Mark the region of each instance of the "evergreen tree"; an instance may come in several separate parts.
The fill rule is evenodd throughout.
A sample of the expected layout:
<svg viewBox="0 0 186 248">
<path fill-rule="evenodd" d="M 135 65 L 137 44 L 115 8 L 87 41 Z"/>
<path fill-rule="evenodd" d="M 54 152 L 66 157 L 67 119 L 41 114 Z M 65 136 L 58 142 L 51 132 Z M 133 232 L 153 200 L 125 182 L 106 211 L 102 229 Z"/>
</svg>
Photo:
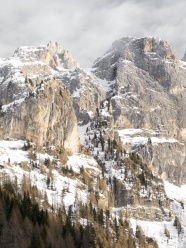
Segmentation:
<svg viewBox="0 0 186 248">
<path fill-rule="evenodd" d="M 38 236 L 35 232 L 33 232 L 31 241 L 31 245 L 30 248 L 41 248 L 42 247 L 40 241 L 39 237 Z"/>
</svg>

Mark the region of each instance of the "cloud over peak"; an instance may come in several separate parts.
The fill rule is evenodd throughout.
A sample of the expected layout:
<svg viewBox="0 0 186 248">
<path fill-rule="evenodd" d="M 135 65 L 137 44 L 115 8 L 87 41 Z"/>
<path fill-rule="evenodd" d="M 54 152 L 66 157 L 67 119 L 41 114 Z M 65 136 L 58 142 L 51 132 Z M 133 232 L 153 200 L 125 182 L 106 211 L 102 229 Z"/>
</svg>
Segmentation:
<svg viewBox="0 0 186 248">
<path fill-rule="evenodd" d="M 70 50 L 75 59 L 83 66 L 91 66 L 94 60 L 101 55 L 107 50 L 114 40 L 118 39 L 124 36 L 133 36 L 137 37 L 152 36 L 156 36 L 168 41 L 175 49 L 178 53 L 181 58 L 186 48 L 186 35 L 184 32 L 186 25 L 186 19 L 184 11 L 186 6 L 185 0 L 176 1 L 170 0 L 154 0 L 150 1 L 146 0 L 139 1 L 135 0 L 128 1 L 116 0 L 97 0 L 93 1 L 89 0 L 86 1 L 82 0 L 54 0 L 56 1 L 42 0 L 39 1 L 33 0 L 24 1 L 20 0 L 15 1 L 11 0 L 6 0 L 1 5 L 1 9 L 0 24 L 1 37 L 0 44 L 0 57 L 10 56 L 17 47 L 23 45 L 34 45 L 47 44 L 49 40 L 54 40 L 60 42 L 64 48 Z"/>
</svg>

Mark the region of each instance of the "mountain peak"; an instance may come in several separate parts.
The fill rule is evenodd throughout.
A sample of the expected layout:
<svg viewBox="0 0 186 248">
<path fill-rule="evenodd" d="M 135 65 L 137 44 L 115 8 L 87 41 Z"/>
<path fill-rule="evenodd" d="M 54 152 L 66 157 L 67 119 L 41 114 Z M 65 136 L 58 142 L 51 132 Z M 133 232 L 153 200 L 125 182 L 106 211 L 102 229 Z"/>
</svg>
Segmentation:
<svg viewBox="0 0 186 248">
<path fill-rule="evenodd" d="M 47 64 L 54 69 L 56 69 L 62 67 L 66 69 L 75 67 L 79 67 L 79 63 L 75 62 L 72 56 L 67 50 L 63 49 L 62 45 L 58 42 L 50 41 L 47 45 L 35 46 L 22 46 L 17 49 L 14 53 L 13 57 L 19 58 L 23 63 L 26 62 L 35 62 L 39 61 L 44 63 Z"/>
<path fill-rule="evenodd" d="M 164 64 L 165 67 L 167 63 L 174 65 L 178 64 L 179 60 L 177 55 L 173 48 L 165 41 L 159 38 L 153 37 L 136 38 L 132 37 L 123 37 L 122 39 L 116 40 L 102 57 L 100 57 L 94 62 L 93 67 L 98 69 L 96 71 L 102 71 L 102 75 L 98 76 L 101 78 L 105 78 L 109 80 L 113 80 L 117 69 L 119 64 L 125 61 L 132 62 L 133 65 L 147 72 L 151 75 L 156 78 L 158 76 L 154 74 L 155 68 L 157 69 L 157 65 Z"/>
<path fill-rule="evenodd" d="M 47 47 L 48 49 L 53 51 L 57 53 L 62 53 L 64 50 L 61 44 L 57 42 L 52 41 L 48 41 L 50 42 L 47 44 Z"/>
<path fill-rule="evenodd" d="M 155 54 L 160 58 L 163 59 L 178 60 L 177 54 L 176 53 L 172 47 L 168 44 L 168 42 L 162 40 L 162 39 L 155 37 L 145 37 L 141 38 L 131 37 L 126 36 L 114 42 L 104 55 L 104 56 L 97 59 L 94 63 L 93 67 L 96 67 L 97 62 L 98 62 L 109 55 L 110 54 L 117 54 L 118 56 L 128 60 L 133 60 L 137 55 L 148 54 L 150 54 L 149 55 L 153 53 L 153 58 Z"/>
</svg>

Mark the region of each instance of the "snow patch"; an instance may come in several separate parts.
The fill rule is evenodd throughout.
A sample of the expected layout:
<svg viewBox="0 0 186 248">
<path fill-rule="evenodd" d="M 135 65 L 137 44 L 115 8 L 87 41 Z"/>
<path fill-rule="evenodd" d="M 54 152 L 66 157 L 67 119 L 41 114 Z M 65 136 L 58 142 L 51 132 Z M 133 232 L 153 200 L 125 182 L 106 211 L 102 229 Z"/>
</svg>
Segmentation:
<svg viewBox="0 0 186 248">
<path fill-rule="evenodd" d="M 90 157 L 83 155 L 79 154 L 75 154 L 73 155 L 68 157 L 68 160 L 67 165 L 72 167 L 73 171 L 77 173 L 80 173 L 80 169 L 83 167 L 85 169 L 90 169 L 90 170 L 95 172 L 96 174 L 100 173 L 100 168 L 99 170 L 98 165 L 96 161 L 91 157 Z"/>
<path fill-rule="evenodd" d="M 27 162 L 29 161 L 28 156 L 28 152 L 22 150 L 23 146 L 26 141 L 18 140 L 17 141 L 15 140 L 12 141 L 8 140 L 1 140 L 0 143 L 0 162 L 1 164 L 8 163 L 9 161 L 12 163 L 20 163 L 24 161 Z"/>
<path fill-rule="evenodd" d="M 121 129 L 123 130 L 118 130 L 118 134 L 120 137 L 123 144 L 127 144 L 128 143 L 133 145 L 138 144 L 144 144 L 148 143 L 150 137 L 150 139 L 152 143 L 152 145 L 154 145 L 166 143 L 177 143 L 179 142 L 175 139 L 167 139 L 163 137 L 157 137 L 151 136 L 157 132 L 157 130 L 153 131 L 149 130 L 137 129 Z M 141 136 L 142 133 L 145 136 Z M 145 137 L 146 135 L 147 137 Z M 147 135 L 148 133 L 148 136 Z"/>
<path fill-rule="evenodd" d="M 82 126 L 79 125 L 78 127 L 78 131 L 80 139 L 81 144 L 83 145 L 85 140 L 87 128 L 91 127 L 90 126 L 90 123 L 87 124 Z"/>
<path fill-rule="evenodd" d="M 8 104 L 2 106 L 3 113 L 4 112 L 6 112 L 8 108 L 14 105 L 20 105 L 25 99 L 26 98 L 22 98 L 18 100 L 16 100 Z"/>
</svg>

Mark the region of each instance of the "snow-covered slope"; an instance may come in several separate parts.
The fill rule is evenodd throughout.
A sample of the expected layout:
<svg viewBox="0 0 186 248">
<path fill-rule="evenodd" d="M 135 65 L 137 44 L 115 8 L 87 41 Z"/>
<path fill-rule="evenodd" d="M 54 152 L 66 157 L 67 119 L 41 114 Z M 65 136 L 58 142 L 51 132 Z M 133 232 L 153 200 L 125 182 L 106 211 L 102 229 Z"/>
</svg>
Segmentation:
<svg viewBox="0 0 186 248">
<path fill-rule="evenodd" d="M 85 204 L 89 201 L 88 196 L 88 187 L 82 180 L 82 174 L 81 176 L 82 169 L 88 176 L 93 178 L 93 187 L 96 187 L 98 178 L 101 177 L 101 169 L 95 160 L 89 156 L 81 154 L 75 154 L 68 156 L 66 164 L 62 165 L 59 159 L 47 153 L 38 153 L 35 151 L 26 151 L 27 141 L 19 140 L 0 140 L 0 164 L 1 184 L 5 180 L 9 180 L 13 182 L 16 178 L 17 184 L 24 188 L 26 183 L 27 184 L 26 188 L 32 187 L 36 187 L 38 191 L 42 194 L 42 201 L 44 201 L 44 197 L 48 199 L 49 209 L 52 207 L 56 210 L 63 205 L 68 209 L 69 206 L 75 204 L 76 201 L 80 201 Z M 35 147 L 35 144 L 31 144 L 32 147 Z"/>
</svg>

